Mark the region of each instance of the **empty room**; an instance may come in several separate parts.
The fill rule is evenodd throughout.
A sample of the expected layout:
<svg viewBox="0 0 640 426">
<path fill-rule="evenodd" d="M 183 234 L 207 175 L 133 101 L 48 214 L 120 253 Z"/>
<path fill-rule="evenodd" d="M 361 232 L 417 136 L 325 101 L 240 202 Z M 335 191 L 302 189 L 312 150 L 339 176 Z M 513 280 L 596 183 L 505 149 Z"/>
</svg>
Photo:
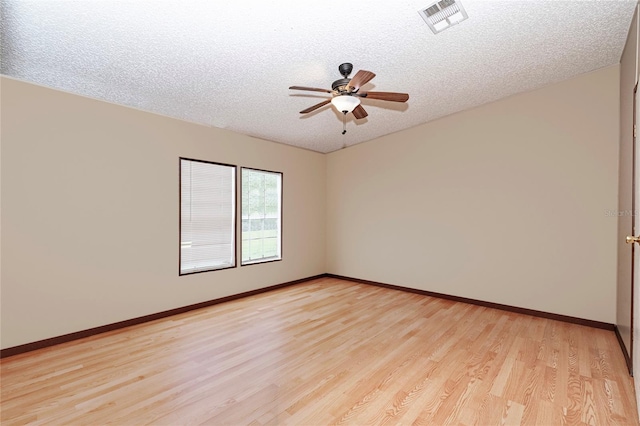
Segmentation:
<svg viewBox="0 0 640 426">
<path fill-rule="evenodd" d="M 638 425 L 640 356 L 640 179 L 636 131 L 640 107 L 637 94 L 640 26 L 638 0 L 426 0 L 349 2 L 120 0 L 0 0 L 0 418 L 2 425 L 332 425 Z"/>
</svg>

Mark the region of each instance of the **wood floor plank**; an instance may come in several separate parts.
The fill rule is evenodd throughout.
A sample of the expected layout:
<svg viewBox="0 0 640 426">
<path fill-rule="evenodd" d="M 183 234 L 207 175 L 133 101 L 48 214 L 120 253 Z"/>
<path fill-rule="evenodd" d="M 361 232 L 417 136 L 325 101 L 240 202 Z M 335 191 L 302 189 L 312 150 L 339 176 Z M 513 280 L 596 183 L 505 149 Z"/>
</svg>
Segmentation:
<svg viewBox="0 0 640 426">
<path fill-rule="evenodd" d="M 633 385 L 613 332 L 330 278 L 324 278 L 1 360 L 0 419 L 3 425 L 45 424 L 264 425 L 392 424 L 437 425 L 560 425 L 638 425 Z"/>
</svg>

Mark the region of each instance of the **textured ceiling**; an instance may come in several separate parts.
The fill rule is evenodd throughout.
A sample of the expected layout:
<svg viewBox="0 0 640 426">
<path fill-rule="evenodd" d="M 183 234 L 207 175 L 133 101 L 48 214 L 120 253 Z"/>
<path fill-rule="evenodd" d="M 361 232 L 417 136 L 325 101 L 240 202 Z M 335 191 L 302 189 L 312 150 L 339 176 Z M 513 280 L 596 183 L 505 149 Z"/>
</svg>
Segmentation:
<svg viewBox="0 0 640 426">
<path fill-rule="evenodd" d="M 270 1 L 235 0 L 231 1 L 89 0 L 2 0 L 2 73 L 12 77 L 98 99 L 321 152 L 328 152 L 375 138 L 510 95 L 532 89 L 619 62 L 636 0 L 589 1 L 533 0 L 462 0 L 470 19 L 434 36 L 417 12 L 434 0 Z M 411 96 L 407 104 L 368 100 L 362 101 L 370 116 L 356 122 L 351 114 L 343 137 L 341 116 L 330 104 L 302 117 L 298 112 L 322 100 L 324 93 L 288 91 L 290 85 L 327 88 L 340 77 L 337 67 L 342 62 L 353 62 L 355 72 L 362 68 L 378 75 L 361 90 L 407 92 Z"/>
</svg>

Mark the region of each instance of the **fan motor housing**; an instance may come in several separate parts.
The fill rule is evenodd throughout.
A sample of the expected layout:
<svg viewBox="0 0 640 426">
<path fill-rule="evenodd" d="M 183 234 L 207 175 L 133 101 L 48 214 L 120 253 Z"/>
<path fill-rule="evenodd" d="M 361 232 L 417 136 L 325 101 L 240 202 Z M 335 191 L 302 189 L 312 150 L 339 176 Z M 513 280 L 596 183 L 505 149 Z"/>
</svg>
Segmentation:
<svg viewBox="0 0 640 426">
<path fill-rule="evenodd" d="M 344 88 L 349 83 L 351 79 L 347 78 L 343 78 L 345 79 L 340 79 L 333 82 L 332 84 L 332 88 L 333 90 L 344 91 L 339 89 L 342 88 Z"/>
</svg>

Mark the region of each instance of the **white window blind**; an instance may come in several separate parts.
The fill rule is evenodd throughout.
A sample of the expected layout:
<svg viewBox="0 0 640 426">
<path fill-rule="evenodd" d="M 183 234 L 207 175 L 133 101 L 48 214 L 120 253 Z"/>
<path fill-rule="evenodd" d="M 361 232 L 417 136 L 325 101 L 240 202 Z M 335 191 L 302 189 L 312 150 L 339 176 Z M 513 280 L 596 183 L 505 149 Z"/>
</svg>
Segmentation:
<svg viewBox="0 0 640 426">
<path fill-rule="evenodd" d="M 180 274 L 185 274 L 226 268 L 235 266 L 235 184 L 236 167 L 232 166 L 180 158 Z"/>
<path fill-rule="evenodd" d="M 282 173 L 242 168 L 242 265 L 281 259 L 282 211 Z"/>
</svg>

